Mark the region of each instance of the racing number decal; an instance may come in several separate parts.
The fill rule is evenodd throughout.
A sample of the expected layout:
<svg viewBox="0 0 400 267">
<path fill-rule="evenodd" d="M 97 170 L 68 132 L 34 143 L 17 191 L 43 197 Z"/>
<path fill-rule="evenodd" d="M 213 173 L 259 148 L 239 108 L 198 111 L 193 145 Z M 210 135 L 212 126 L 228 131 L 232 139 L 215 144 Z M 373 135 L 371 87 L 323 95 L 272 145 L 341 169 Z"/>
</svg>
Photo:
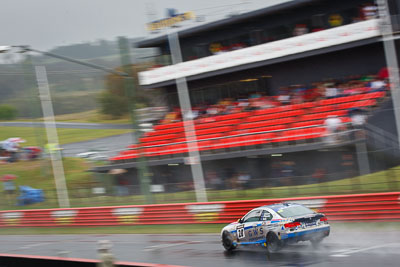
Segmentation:
<svg viewBox="0 0 400 267">
<path fill-rule="evenodd" d="M 241 225 L 237 227 L 237 238 L 240 239 L 241 239 L 245 237 L 244 227 L 245 226 Z"/>
<path fill-rule="evenodd" d="M 244 228 L 240 228 L 242 229 L 237 229 L 237 235 L 238 239 L 241 239 L 245 237 Z"/>
</svg>

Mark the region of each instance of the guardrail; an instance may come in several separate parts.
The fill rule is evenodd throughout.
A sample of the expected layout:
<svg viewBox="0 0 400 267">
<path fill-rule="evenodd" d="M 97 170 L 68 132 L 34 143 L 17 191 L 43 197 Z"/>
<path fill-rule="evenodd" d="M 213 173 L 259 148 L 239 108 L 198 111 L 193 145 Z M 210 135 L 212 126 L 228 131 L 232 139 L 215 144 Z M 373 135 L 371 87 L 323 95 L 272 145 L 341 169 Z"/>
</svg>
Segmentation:
<svg viewBox="0 0 400 267">
<path fill-rule="evenodd" d="M 119 206 L 58 209 L 0 211 L 0 227 L 72 227 L 142 225 L 169 224 L 225 223 L 232 222 L 240 218 L 251 209 L 259 206 L 282 202 L 294 202 L 303 204 L 326 214 L 330 221 L 400 221 L 400 192 L 365 194 L 307 197 L 293 198 L 266 199 L 234 201 L 195 203 Z"/>
</svg>

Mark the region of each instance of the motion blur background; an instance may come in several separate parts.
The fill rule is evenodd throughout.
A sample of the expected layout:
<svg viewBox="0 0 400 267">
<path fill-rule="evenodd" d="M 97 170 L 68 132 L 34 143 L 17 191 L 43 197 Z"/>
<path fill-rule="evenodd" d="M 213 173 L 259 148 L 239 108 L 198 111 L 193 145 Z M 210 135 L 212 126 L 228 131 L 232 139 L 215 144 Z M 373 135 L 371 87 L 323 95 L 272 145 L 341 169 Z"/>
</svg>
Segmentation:
<svg viewBox="0 0 400 267">
<path fill-rule="evenodd" d="M 366 0 L 220 1 L 63 1 L 2 1 L 0 20 L 3 29 L 0 35 L 0 173 L 2 184 L 0 203 L 2 211 L 51 208 L 101 207 L 110 206 L 266 199 L 374 193 L 397 192 L 400 186 L 399 111 L 398 33 L 400 28 L 400 4 L 397 0 L 379 1 Z M 398 207 L 394 210 L 372 215 L 374 220 L 399 221 Z M 218 220 L 213 210 L 207 221 Z M 127 224 L 134 225 L 137 221 L 130 218 Z"/>
</svg>

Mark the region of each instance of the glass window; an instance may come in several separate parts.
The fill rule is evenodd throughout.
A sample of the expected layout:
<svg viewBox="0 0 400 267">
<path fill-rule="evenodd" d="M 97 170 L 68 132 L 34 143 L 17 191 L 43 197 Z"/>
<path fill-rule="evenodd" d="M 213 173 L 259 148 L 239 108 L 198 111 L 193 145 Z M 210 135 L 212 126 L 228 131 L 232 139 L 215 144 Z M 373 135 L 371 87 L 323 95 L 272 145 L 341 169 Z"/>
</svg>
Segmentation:
<svg viewBox="0 0 400 267">
<path fill-rule="evenodd" d="M 267 221 L 271 220 L 273 216 L 272 215 L 272 214 L 265 210 L 262 212 L 261 219 L 261 221 Z"/>
<path fill-rule="evenodd" d="M 298 205 L 300 206 L 292 206 L 284 207 L 281 209 L 277 210 L 277 213 L 281 216 L 286 218 L 287 217 L 293 217 L 316 213 L 310 209 L 306 207 L 302 206 Z"/>
<path fill-rule="evenodd" d="M 243 223 L 248 222 L 253 222 L 260 221 L 260 217 L 262 212 L 262 210 L 255 210 L 253 211 L 252 211 L 245 216 L 243 220 Z"/>
</svg>

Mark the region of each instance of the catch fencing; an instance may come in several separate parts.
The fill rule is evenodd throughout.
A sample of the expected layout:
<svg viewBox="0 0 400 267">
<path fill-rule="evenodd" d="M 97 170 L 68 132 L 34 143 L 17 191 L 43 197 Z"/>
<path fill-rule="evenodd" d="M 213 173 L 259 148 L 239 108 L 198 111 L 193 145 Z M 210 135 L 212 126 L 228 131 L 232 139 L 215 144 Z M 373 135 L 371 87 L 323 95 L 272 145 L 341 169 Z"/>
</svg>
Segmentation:
<svg viewBox="0 0 400 267">
<path fill-rule="evenodd" d="M 79 208 L 57 209 L 0 211 L 0 227 L 80 227 L 103 226 L 142 225 L 172 224 L 229 223 L 238 220 L 251 209 L 259 206 L 282 202 L 300 203 L 325 214 L 329 221 L 400 221 L 400 192 L 385 193 L 307 197 L 232 201 L 195 203 L 164 204 L 150 205 L 141 205 Z"/>
</svg>

